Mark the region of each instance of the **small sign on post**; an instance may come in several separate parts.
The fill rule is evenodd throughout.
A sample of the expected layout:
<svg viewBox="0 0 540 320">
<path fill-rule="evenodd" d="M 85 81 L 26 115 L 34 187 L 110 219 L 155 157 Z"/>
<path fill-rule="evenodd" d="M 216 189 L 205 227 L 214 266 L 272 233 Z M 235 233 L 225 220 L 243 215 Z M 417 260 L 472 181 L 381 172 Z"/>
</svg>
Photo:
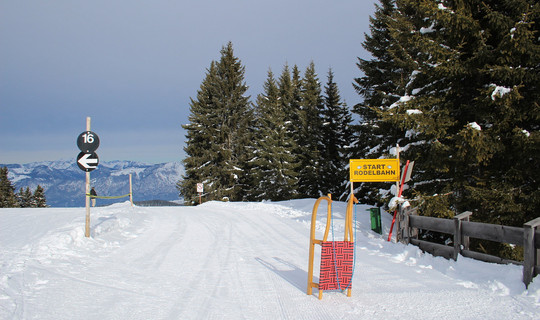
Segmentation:
<svg viewBox="0 0 540 320">
<path fill-rule="evenodd" d="M 99 161 L 98 155 L 94 152 L 87 153 L 85 152 L 80 152 L 78 156 L 77 157 L 77 163 L 79 168 L 84 171 L 88 172 L 92 171 L 98 167 Z"/>
<path fill-rule="evenodd" d="M 203 183 L 197 183 L 197 191 L 199 194 L 199 204 L 202 204 L 202 195 L 204 188 L 204 187 Z"/>
<path fill-rule="evenodd" d="M 96 169 L 99 163 L 99 159 L 96 153 L 94 152 L 99 146 L 100 141 L 98 135 L 91 131 L 91 118 L 87 116 L 86 123 L 86 131 L 82 132 L 77 138 L 77 145 L 81 152 L 77 155 L 77 164 L 81 170 L 86 171 L 86 184 L 85 188 L 86 192 L 86 211 L 85 236 L 90 238 L 90 199 L 89 195 L 90 191 L 90 171 Z"/>
<path fill-rule="evenodd" d="M 82 152 L 85 152 L 90 153 L 95 151 L 99 147 L 100 141 L 98 135 L 93 132 L 88 130 L 88 131 L 83 132 L 78 136 L 77 141 L 77 145 Z"/>
</svg>

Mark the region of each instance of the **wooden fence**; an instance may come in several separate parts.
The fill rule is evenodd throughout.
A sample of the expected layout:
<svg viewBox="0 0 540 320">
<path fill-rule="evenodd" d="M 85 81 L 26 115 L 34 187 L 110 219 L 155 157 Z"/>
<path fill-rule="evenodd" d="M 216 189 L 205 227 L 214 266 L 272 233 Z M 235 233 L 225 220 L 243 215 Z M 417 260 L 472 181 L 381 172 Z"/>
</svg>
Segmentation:
<svg viewBox="0 0 540 320">
<path fill-rule="evenodd" d="M 540 273 L 540 217 L 524 224 L 523 228 L 474 222 L 469 221 L 472 212 L 464 212 L 451 219 L 446 219 L 421 216 L 417 215 L 416 210 L 409 207 L 400 207 L 397 222 L 397 240 L 406 244 L 410 243 L 420 247 L 423 251 L 450 259 L 457 260 L 459 255 L 487 262 L 508 264 L 515 263 L 523 266 L 523 281 L 527 288 L 533 278 Z M 524 261 L 514 261 L 470 250 L 469 243 L 470 238 L 486 240 L 523 246 L 524 250 Z M 453 235 L 453 246 L 440 244 L 417 239 L 419 229 L 443 233 Z"/>
</svg>

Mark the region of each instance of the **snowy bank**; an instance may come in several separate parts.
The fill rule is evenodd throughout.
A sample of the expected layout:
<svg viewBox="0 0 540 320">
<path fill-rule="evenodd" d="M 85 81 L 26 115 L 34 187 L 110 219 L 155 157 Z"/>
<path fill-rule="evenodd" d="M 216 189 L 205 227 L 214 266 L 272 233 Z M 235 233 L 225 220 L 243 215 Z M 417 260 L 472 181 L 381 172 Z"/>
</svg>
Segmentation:
<svg viewBox="0 0 540 320">
<path fill-rule="evenodd" d="M 326 292 L 322 300 L 306 295 L 309 234 L 311 212 L 315 198 L 283 202 L 239 203 L 210 202 L 196 207 L 130 207 L 128 203 L 92 209 L 91 238 L 84 238 L 84 208 L 0 209 L 0 319 L 7 319 L 352 319 L 540 319 L 540 281 L 536 278 L 527 291 L 521 281 L 521 267 L 512 265 L 494 265 L 461 257 L 457 262 L 424 254 L 415 247 L 386 242 L 391 216 L 383 213 L 383 236 L 370 231 L 369 206 L 356 206 L 356 264 L 351 298 L 339 292 Z M 334 237 L 342 238 L 345 203 L 334 202 Z M 323 232 L 326 216 L 321 210 L 318 215 L 318 232 Z M 317 279 L 320 256 L 315 258 Z"/>
</svg>

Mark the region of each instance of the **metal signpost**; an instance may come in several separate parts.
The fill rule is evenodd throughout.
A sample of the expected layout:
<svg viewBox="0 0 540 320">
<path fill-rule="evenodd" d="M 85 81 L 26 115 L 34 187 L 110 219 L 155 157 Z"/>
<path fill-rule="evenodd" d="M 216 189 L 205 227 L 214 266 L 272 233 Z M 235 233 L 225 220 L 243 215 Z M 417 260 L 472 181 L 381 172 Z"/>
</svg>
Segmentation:
<svg viewBox="0 0 540 320">
<path fill-rule="evenodd" d="M 87 116 L 86 123 L 86 131 L 80 134 L 77 139 L 77 146 L 81 151 L 77 157 L 77 164 L 81 170 L 86 171 L 86 212 L 85 235 L 86 237 L 90 237 L 90 195 L 89 197 L 90 189 L 90 171 L 96 169 L 99 163 L 98 155 L 94 152 L 99 146 L 100 142 L 99 137 L 94 132 L 90 131 L 91 123 L 91 118 Z"/>
</svg>

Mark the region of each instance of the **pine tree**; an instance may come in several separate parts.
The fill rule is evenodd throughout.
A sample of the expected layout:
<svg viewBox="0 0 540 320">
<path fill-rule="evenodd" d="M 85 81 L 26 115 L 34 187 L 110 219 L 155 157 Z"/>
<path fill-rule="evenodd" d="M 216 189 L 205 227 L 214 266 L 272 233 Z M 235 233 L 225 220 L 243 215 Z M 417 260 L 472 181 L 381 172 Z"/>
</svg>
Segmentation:
<svg viewBox="0 0 540 320">
<path fill-rule="evenodd" d="M 400 24 L 395 21 L 397 15 L 396 0 L 381 0 L 381 5 L 377 5 L 374 17 L 370 18 L 370 34 L 365 36 L 365 40 L 362 45 L 372 55 L 373 59 L 364 59 L 358 58 L 357 66 L 365 75 L 355 79 L 353 85 L 358 94 L 364 97 L 364 102 L 353 106 L 353 112 L 360 116 L 360 124 L 353 127 L 356 132 L 357 141 L 354 147 L 353 158 L 361 159 L 396 158 L 395 146 L 399 143 L 403 144 L 408 142 L 405 132 L 402 128 L 382 119 L 383 115 L 387 110 L 391 110 L 402 97 L 406 97 L 406 86 L 410 77 L 414 71 L 414 61 L 408 54 L 397 38 L 401 33 L 394 30 Z M 382 205 L 386 202 L 385 198 L 391 196 L 388 183 L 356 183 L 355 196 L 364 203 Z M 410 25 L 405 21 L 403 29 Z"/>
<path fill-rule="evenodd" d="M 278 87 L 281 106 L 284 116 L 287 134 L 293 144 L 292 149 L 292 154 L 296 162 L 298 147 L 297 141 L 299 141 L 299 133 L 298 129 L 300 125 L 300 120 L 299 116 L 300 112 L 301 88 L 300 73 L 297 66 L 294 66 L 292 76 L 287 63 L 283 69 L 277 83 Z"/>
<path fill-rule="evenodd" d="M 182 127 L 187 131 L 186 138 L 186 146 L 184 150 L 188 156 L 183 161 L 185 169 L 185 174 L 182 179 L 177 183 L 177 187 L 184 198 L 186 203 L 194 203 L 196 195 L 196 183 L 209 183 L 208 177 L 212 177 L 214 166 L 212 163 L 212 143 L 217 133 L 213 123 L 217 121 L 214 112 L 214 104 L 217 78 L 216 71 L 216 62 L 212 61 L 205 77 L 197 93 L 197 100 L 191 99 L 190 108 L 189 123 Z"/>
<path fill-rule="evenodd" d="M 298 143 L 300 152 L 298 157 L 299 163 L 299 173 L 298 190 L 301 197 L 318 197 L 323 194 L 321 190 L 320 180 L 321 170 L 320 153 L 322 146 L 322 138 L 321 134 L 322 130 L 321 112 L 323 105 L 319 80 L 315 70 L 315 66 L 313 62 L 307 67 L 301 82 L 301 97 L 299 115 L 299 138 Z"/>
<path fill-rule="evenodd" d="M 406 45 L 424 53 L 417 67 L 417 77 L 410 79 L 410 92 L 415 96 L 396 110 L 397 118 L 403 127 L 416 133 L 417 142 L 407 152 L 417 158 L 421 166 L 416 178 L 421 184 L 415 188 L 418 196 L 423 199 L 424 207 L 434 215 L 450 215 L 454 212 L 474 209 L 476 218 L 487 222 L 520 225 L 535 216 L 533 212 L 523 208 L 538 201 L 538 180 L 528 177 L 533 173 L 527 170 L 539 162 L 531 151 L 539 146 L 524 133 L 538 132 L 538 65 L 538 41 L 533 34 L 538 33 L 538 27 L 528 21 L 529 17 L 538 17 L 539 5 L 530 1 L 478 1 L 465 6 L 460 3 L 441 6 L 431 1 L 403 1 L 403 6 L 417 16 L 416 32 L 406 38 Z M 435 189 L 439 195 L 453 192 L 446 202 L 432 196 Z M 408 114 L 413 107 L 422 113 Z M 436 181 L 445 181 L 444 188 Z"/>
<path fill-rule="evenodd" d="M 29 187 L 26 187 L 26 189 L 20 188 L 19 192 L 16 196 L 20 208 L 26 208 L 33 207 L 32 198 L 32 194 Z"/>
<path fill-rule="evenodd" d="M 229 41 L 227 46 L 222 48 L 220 61 L 212 62 L 206 76 L 197 93 L 197 100 L 191 100 L 190 109 L 189 124 L 182 126 L 187 132 L 187 140 L 185 149 L 187 156 L 184 163 L 186 173 L 183 180 L 178 183 L 179 190 L 188 202 L 196 198 L 196 183 L 203 183 L 207 200 L 217 199 L 242 200 L 247 186 L 248 176 L 247 172 L 248 154 L 245 149 L 250 139 L 249 127 L 252 116 L 252 110 L 249 97 L 245 95 L 248 88 L 244 81 L 244 74 L 245 70 L 238 58 L 234 56 L 232 45 Z"/>
<path fill-rule="evenodd" d="M 284 124 L 286 132 L 285 140 L 288 146 L 286 150 L 287 154 L 290 154 L 288 162 L 288 169 L 293 171 L 289 173 L 289 180 L 291 191 L 289 198 L 290 199 L 299 197 L 298 186 L 298 179 L 299 159 L 298 155 L 299 147 L 299 132 L 297 124 L 300 122 L 301 88 L 300 72 L 298 68 L 295 64 L 291 75 L 287 63 L 283 69 L 278 82 L 278 86 L 282 110 L 284 117 Z"/>
<path fill-rule="evenodd" d="M 517 0 L 509 1 L 424 1 L 399 0 L 384 19 L 386 46 L 394 58 L 387 70 L 405 70 L 404 86 L 398 86 L 392 91 L 397 100 L 387 107 L 383 102 L 375 111 L 375 123 L 396 128 L 404 132 L 391 131 L 389 135 L 403 146 L 402 158 L 415 160 L 412 190 L 424 214 L 447 217 L 465 210 L 474 211 L 475 219 L 488 222 L 520 225 L 535 216 L 534 209 L 540 202 L 540 185 L 533 170 L 539 163 L 538 119 L 540 114 L 539 72 L 540 50 L 538 42 L 540 6 L 536 1 Z M 384 80 L 372 78 L 372 85 L 383 84 Z M 368 72 L 373 72 L 366 64 L 359 64 Z M 372 97 L 364 92 L 359 92 L 368 98 Z"/>
<path fill-rule="evenodd" d="M 369 60 L 358 58 L 357 66 L 364 73 L 364 77 L 356 78 L 353 85 L 358 94 L 364 97 L 364 104 L 359 104 L 354 106 L 353 111 L 362 117 L 362 122 L 365 123 L 365 128 L 360 128 L 370 135 L 377 119 L 377 109 L 383 106 L 388 107 L 399 99 L 403 92 L 404 70 L 396 63 L 396 59 L 400 60 L 394 48 L 396 45 L 396 40 L 392 38 L 389 28 L 389 24 L 395 12 L 395 0 L 381 0 L 381 6 L 376 5 L 375 17 L 370 17 L 370 27 L 371 33 L 365 36 L 365 40 L 362 45 L 374 58 Z M 373 141 L 364 148 L 358 149 L 361 154 L 368 154 L 371 147 L 378 145 L 378 141 Z M 370 142 L 366 136 L 364 141 Z"/>
<path fill-rule="evenodd" d="M 46 198 L 44 189 L 39 185 L 38 185 L 35 190 L 32 196 L 32 207 L 39 208 L 43 208 L 48 207 L 48 206 L 46 202 Z"/>
<path fill-rule="evenodd" d="M 15 193 L 15 189 L 8 177 L 8 167 L 0 167 L 0 208 L 9 208 L 18 207 L 18 204 Z"/>
<path fill-rule="evenodd" d="M 295 166 L 294 156 L 292 152 L 295 146 L 293 141 L 290 136 L 288 122 L 283 99 L 281 93 L 287 91 L 286 84 L 286 76 L 282 74 L 281 80 L 282 84 L 281 91 L 276 82 L 272 72 L 269 70 L 267 79 L 264 85 L 264 93 L 257 97 L 256 111 L 257 127 L 256 139 L 254 141 L 256 152 L 256 157 L 252 162 L 254 168 L 250 171 L 257 183 L 257 188 L 258 192 L 255 199 L 260 200 L 282 200 L 294 198 L 296 195 L 296 174 L 294 170 Z"/>
<path fill-rule="evenodd" d="M 515 0 L 501 3 L 497 1 L 486 1 L 471 10 L 477 21 L 478 29 L 490 31 L 485 36 L 484 32 L 477 34 L 477 57 L 471 59 L 477 66 L 477 75 L 470 84 L 477 94 L 471 112 L 480 113 L 466 122 L 476 122 L 482 130 L 471 130 L 469 125 L 459 132 L 458 145 L 463 146 L 458 154 L 463 158 L 475 160 L 478 164 L 474 173 L 463 185 L 463 198 L 468 205 L 478 207 L 477 217 L 499 223 L 520 226 L 525 222 L 537 217 L 537 209 L 540 204 L 540 181 L 535 169 L 540 163 L 540 40 L 540 4 L 536 1 Z"/>
<path fill-rule="evenodd" d="M 291 79 L 291 95 L 289 108 L 291 109 L 287 112 L 292 123 L 292 128 L 291 133 L 293 140 L 297 142 L 297 149 L 295 153 L 295 157 L 299 157 L 301 150 L 299 145 L 301 140 L 301 136 L 302 120 L 301 116 L 302 112 L 302 84 L 301 73 L 297 65 L 294 65 L 292 70 Z"/>
<path fill-rule="evenodd" d="M 291 101 L 283 106 L 287 109 L 283 112 L 287 114 L 290 121 L 290 129 L 289 133 L 291 138 L 294 142 L 295 146 L 292 151 L 294 160 L 296 165 L 295 169 L 296 173 L 297 197 L 304 197 L 304 195 L 299 191 L 298 186 L 300 178 L 300 172 L 305 146 L 303 135 L 304 131 L 303 132 L 302 99 L 302 79 L 300 70 L 297 65 L 294 65 L 291 74 L 291 81 L 290 98 L 284 98 Z"/>
<path fill-rule="evenodd" d="M 348 179 L 348 161 L 350 156 L 349 152 L 350 146 L 353 141 L 353 136 L 351 128 L 352 118 L 350 113 L 345 103 L 341 101 L 339 90 L 337 85 L 334 81 L 334 75 L 331 68 L 328 73 L 327 81 L 323 95 L 324 107 L 321 113 L 322 125 L 321 168 L 321 189 L 328 193 L 334 194 L 336 199 L 345 199 L 349 193 L 346 186 Z"/>
</svg>

